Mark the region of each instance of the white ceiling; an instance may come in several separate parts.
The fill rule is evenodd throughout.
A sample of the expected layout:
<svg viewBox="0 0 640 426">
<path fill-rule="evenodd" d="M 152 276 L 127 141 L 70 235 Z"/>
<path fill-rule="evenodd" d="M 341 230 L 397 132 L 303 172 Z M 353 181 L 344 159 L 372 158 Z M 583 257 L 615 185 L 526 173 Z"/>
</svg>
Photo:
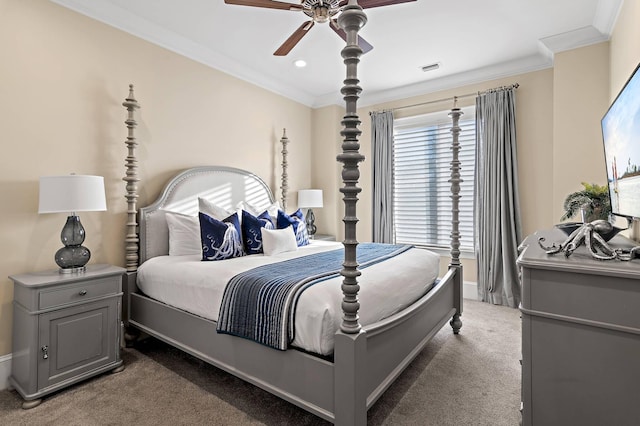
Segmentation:
<svg viewBox="0 0 640 426">
<path fill-rule="evenodd" d="M 368 22 L 359 34 L 375 47 L 361 58 L 359 76 L 363 90 L 359 104 L 363 106 L 550 67 L 557 52 L 608 40 L 623 0 L 419 0 L 409 3 L 366 9 Z M 272 54 L 289 35 L 309 18 L 301 12 L 228 5 L 222 0 L 50 0 L 66 7 L 200 62 L 312 107 L 343 103 L 339 92 L 346 72 L 340 53 L 345 43 L 325 24 L 317 24 L 286 57 L 277 57 Z M 423 73 L 422 67 L 437 62 L 441 64 L 438 70 Z M 308 63 L 306 68 L 295 68 L 293 61 L 302 58 Z"/>
</svg>

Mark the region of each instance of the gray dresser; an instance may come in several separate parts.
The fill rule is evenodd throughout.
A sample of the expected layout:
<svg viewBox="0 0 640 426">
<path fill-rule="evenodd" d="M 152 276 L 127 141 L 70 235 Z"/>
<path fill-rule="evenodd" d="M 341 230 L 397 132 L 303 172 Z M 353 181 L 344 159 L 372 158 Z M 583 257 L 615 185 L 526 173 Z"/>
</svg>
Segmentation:
<svg viewBox="0 0 640 426">
<path fill-rule="evenodd" d="M 640 259 L 626 262 L 616 260 L 600 261 L 593 259 L 585 247 L 581 247 L 568 258 L 562 253 L 548 256 L 536 242 L 541 235 L 546 237 L 545 245 L 562 242 L 566 235 L 556 229 L 536 233 L 526 238 L 518 262 L 522 275 L 522 413 L 524 426 L 588 425 L 640 425 Z M 627 248 L 634 246 L 628 239 L 618 236 L 610 242 L 613 247 Z"/>
<path fill-rule="evenodd" d="M 53 271 L 10 276 L 14 283 L 13 344 L 12 371 L 9 382 L 25 400 L 22 408 L 30 408 L 39 404 L 43 396 L 69 385 L 109 370 L 119 371 L 123 368 L 120 356 L 120 330 L 123 268 L 107 265 L 89 265 L 84 273 L 63 274 Z"/>
</svg>

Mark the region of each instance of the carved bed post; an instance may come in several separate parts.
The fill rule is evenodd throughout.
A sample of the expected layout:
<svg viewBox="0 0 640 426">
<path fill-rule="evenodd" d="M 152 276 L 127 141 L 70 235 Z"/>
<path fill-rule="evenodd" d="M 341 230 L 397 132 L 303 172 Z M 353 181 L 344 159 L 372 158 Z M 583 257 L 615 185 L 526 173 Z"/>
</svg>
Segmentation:
<svg viewBox="0 0 640 426">
<path fill-rule="evenodd" d="M 366 337 L 361 329 L 358 314 L 359 308 L 358 295 L 359 287 L 357 279 L 360 275 L 356 254 L 358 242 L 356 236 L 356 225 L 358 221 L 356 213 L 356 205 L 361 188 L 357 186 L 360 175 L 358 165 L 365 158 L 359 151 L 358 137 L 362 133 L 358 128 L 360 122 L 357 112 L 357 102 L 361 89 L 357 75 L 357 67 L 362 51 L 357 42 L 359 30 L 365 25 L 367 18 L 356 0 L 350 0 L 338 18 L 338 25 L 346 32 L 347 40 L 346 47 L 341 51 L 346 67 L 346 77 L 342 91 L 346 105 L 346 112 L 342 122 L 343 128 L 341 134 L 344 138 L 342 153 L 337 156 L 337 160 L 343 163 L 342 177 L 344 186 L 341 190 L 345 206 L 345 237 L 344 241 L 345 257 L 341 274 L 344 278 L 342 286 L 343 294 L 342 308 L 343 318 L 335 343 L 335 413 L 335 424 L 362 425 L 366 424 Z"/>
<path fill-rule="evenodd" d="M 137 183 L 139 180 L 137 176 L 137 160 L 135 154 L 137 143 L 135 136 L 135 130 L 137 123 L 134 116 L 135 110 L 140 107 L 134 96 L 132 83 L 129 87 L 129 95 L 122 104 L 127 110 L 127 118 L 125 121 L 128 131 L 126 142 L 128 153 L 125 161 L 126 173 L 123 179 L 126 183 L 127 217 L 126 227 L 125 246 L 126 278 L 123 283 L 123 322 L 128 325 L 129 315 L 129 296 L 135 288 L 136 276 L 139 259 L 139 243 L 137 217 L 137 205 L 138 193 Z M 123 336 L 128 345 L 136 338 L 128 332 Z"/>
<path fill-rule="evenodd" d="M 135 129 L 137 125 L 134 115 L 135 110 L 140 107 L 134 96 L 133 85 L 129 84 L 129 94 L 123 103 L 128 112 L 126 122 L 128 133 L 125 143 L 128 149 L 128 153 L 125 164 L 126 168 L 126 176 L 122 179 L 126 182 L 127 216 L 125 244 L 125 250 L 126 268 L 127 272 L 136 272 L 138 265 L 138 246 L 139 242 L 137 226 L 137 201 L 138 197 L 137 188 L 137 183 L 139 180 L 137 176 L 137 160 L 135 156 L 135 150 L 137 146 L 137 142 L 135 136 Z"/>
<path fill-rule="evenodd" d="M 448 267 L 457 269 L 454 288 L 455 292 L 455 304 L 456 312 L 450 322 L 454 334 L 458 334 L 462 324 L 460 318 L 462 311 L 462 266 L 460 260 L 459 210 L 460 190 L 460 185 L 462 181 L 460 171 L 459 151 L 460 151 L 459 135 L 461 130 L 459 126 L 459 122 L 460 116 L 464 114 L 457 106 L 457 98 L 454 96 L 454 106 L 449 114 L 452 120 L 452 125 L 451 129 L 452 137 L 452 147 L 451 176 L 449 181 L 451 185 L 452 213 L 451 252 L 451 261 Z"/>
<path fill-rule="evenodd" d="M 358 127 L 361 122 L 357 114 L 357 102 L 361 89 L 357 75 L 357 67 L 362 50 L 357 43 L 358 30 L 366 23 L 366 16 L 355 0 L 351 0 L 338 19 L 340 27 L 344 29 L 347 35 L 347 45 L 342 51 L 347 74 L 341 92 L 344 96 L 346 107 L 346 113 L 342 121 L 343 129 L 340 134 L 345 138 L 342 146 L 343 152 L 337 156 L 337 160 L 343 163 L 342 175 L 344 186 L 341 190 L 345 206 L 345 216 L 343 220 L 345 227 L 345 239 L 343 243 L 345 248 L 345 259 L 341 273 L 344 277 L 343 286 L 343 320 L 340 328 L 344 333 L 351 334 L 359 333 L 361 327 L 358 320 L 359 305 L 357 296 L 359 288 L 357 278 L 360 274 L 357 268 L 356 250 L 358 242 L 356 236 L 356 227 L 358 220 L 356 213 L 356 205 L 361 188 L 357 187 L 359 176 L 358 163 L 364 161 L 364 156 L 359 153 L 359 146 L 358 138 L 361 133 Z"/>
<path fill-rule="evenodd" d="M 283 135 L 280 141 L 283 145 L 282 152 L 282 161 L 281 194 L 282 210 L 286 212 L 286 203 L 288 190 L 287 159 L 287 145 L 289 141 L 286 135 L 286 127 L 283 131 Z"/>
</svg>

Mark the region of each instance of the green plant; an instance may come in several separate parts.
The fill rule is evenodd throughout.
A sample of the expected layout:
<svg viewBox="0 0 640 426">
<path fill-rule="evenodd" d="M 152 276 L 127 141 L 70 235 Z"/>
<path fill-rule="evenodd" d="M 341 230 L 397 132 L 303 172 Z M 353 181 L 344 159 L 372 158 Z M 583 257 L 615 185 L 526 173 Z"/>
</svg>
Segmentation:
<svg viewBox="0 0 640 426">
<path fill-rule="evenodd" d="M 607 220 L 611 212 L 611 207 L 608 189 L 607 185 L 590 184 L 582 181 L 584 189 L 570 194 L 566 198 L 564 202 L 564 208 L 565 212 L 561 219 L 562 220 L 570 219 L 582 210 L 584 213 L 586 221 L 592 221 L 598 219 L 602 219 Z"/>
</svg>

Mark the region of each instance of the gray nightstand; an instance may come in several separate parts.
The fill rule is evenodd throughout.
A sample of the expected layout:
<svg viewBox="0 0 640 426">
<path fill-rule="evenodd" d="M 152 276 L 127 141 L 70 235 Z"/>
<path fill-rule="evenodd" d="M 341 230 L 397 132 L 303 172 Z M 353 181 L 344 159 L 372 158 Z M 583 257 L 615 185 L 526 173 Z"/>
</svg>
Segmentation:
<svg viewBox="0 0 640 426">
<path fill-rule="evenodd" d="M 107 265 L 89 265 L 84 273 L 62 274 L 57 271 L 16 275 L 8 277 L 14 282 L 13 343 L 12 370 L 9 382 L 25 400 L 22 408 L 33 408 L 41 402 L 41 397 L 62 388 L 109 370 L 116 372 L 123 369 L 120 350 L 121 309 L 123 268 Z"/>
</svg>

